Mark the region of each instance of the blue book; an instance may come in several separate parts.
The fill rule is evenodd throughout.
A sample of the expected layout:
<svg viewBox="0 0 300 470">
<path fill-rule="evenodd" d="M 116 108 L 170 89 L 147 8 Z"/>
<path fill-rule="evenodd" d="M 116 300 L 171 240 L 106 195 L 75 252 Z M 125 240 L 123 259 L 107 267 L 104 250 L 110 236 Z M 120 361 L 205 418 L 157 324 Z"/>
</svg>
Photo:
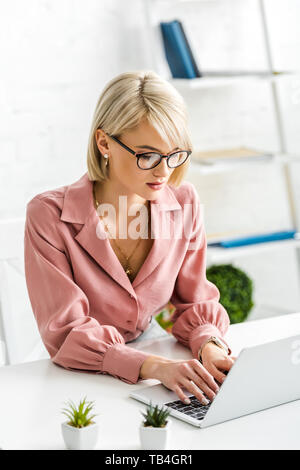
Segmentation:
<svg viewBox="0 0 300 470">
<path fill-rule="evenodd" d="M 208 243 L 208 246 L 218 246 L 226 248 L 236 247 L 241 246 L 266 242 L 282 240 L 287 239 L 291 239 L 295 238 L 297 231 L 293 230 L 289 230 L 291 231 L 273 232 L 273 233 L 257 235 L 232 239 L 215 243 Z"/>
<path fill-rule="evenodd" d="M 185 44 L 191 59 L 193 67 L 197 77 L 202 77 L 202 73 L 199 70 L 195 59 L 192 51 L 184 29 L 182 24 L 179 20 L 178 23 L 183 36 Z"/>
<path fill-rule="evenodd" d="M 197 78 L 197 72 L 194 68 L 192 59 L 189 51 L 190 49 L 187 45 L 183 32 L 178 20 L 174 20 L 170 22 L 161 22 L 160 25 L 164 46 L 166 58 L 168 62 L 173 78 Z"/>
</svg>

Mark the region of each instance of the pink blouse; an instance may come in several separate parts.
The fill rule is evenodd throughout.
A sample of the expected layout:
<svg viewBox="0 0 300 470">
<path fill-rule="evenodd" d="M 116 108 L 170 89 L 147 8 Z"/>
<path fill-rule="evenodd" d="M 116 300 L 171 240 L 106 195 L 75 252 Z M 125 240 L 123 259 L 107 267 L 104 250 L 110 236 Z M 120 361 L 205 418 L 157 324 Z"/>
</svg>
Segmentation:
<svg viewBox="0 0 300 470">
<path fill-rule="evenodd" d="M 229 325 L 229 316 L 219 301 L 219 292 L 216 286 L 206 279 L 206 237 L 203 222 L 201 206 L 197 192 L 191 183 L 185 181 L 177 189 L 167 185 L 157 193 L 157 199 L 151 202 L 151 236 L 154 240 L 151 250 L 132 284 L 113 250 L 93 203 L 93 183 L 86 172 L 80 179 L 72 184 L 38 194 L 27 205 L 24 241 L 25 271 L 28 294 L 41 336 L 53 362 L 67 369 L 109 374 L 128 383 L 137 383 L 141 365 L 150 354 L 127 346 L 126 342 L 137 338 L 148 326 L 153 315 L 157 315 L 170 300 L 176 308 L 172 318 L 173 324 L 172 333 L 177 340 L 190 349 L 194 358 L 198 358 L 199 347 L 212 335 L 223 339 Z"/>
</svg>

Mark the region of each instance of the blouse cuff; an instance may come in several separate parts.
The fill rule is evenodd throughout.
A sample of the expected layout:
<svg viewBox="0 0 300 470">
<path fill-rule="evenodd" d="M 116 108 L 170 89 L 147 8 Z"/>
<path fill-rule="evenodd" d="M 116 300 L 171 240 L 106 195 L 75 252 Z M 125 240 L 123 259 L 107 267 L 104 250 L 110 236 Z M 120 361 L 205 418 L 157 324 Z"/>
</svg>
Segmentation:
<svg viewBox="0 0 300 470">
<path fill-rule="evenodd" d="M 227 346 L 229 351 L 228 354 L 229 356 L 231 354 L 231 350 L 228 345 L 226 341 L 223 337 L 219 329 L 213 324 L 207 323 L 208 324 L 203 324 L 193 330 L 190 335 L 189 342 L 191 351 L 194 358 L 199 359 L 199 351 L 201 347 L 211 336 L 215 336 L 222 340 Z"/>
<path fill-rule="evenodd" d="M 139 379 L 140 368 L 141 368 L 143 362 L 148 358 L 150 354 L 130 347 L 123 344 L 116 344 L 109 347 L 106 352 L 103 359 L 102 368 L 103 372 L 105 372 L 111 375 L 119 377 L 122 380 L 128 383 L 135 384 Z"/>
</svg>

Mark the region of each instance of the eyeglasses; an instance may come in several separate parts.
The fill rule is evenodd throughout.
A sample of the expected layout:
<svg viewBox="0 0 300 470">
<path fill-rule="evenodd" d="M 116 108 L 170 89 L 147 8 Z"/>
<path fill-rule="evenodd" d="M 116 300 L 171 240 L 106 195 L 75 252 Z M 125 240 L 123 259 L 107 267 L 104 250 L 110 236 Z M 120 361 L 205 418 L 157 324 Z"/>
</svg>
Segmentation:
<svg viewBox="0 0 300 470">
<path fill-rule="evenodd" d="M 167 164 L 169 168 L 175 168 L 181 165 L 185 162 L 192 152 L 189 150 L 176 151 L 168 155 L 162 155 L 156 152 L 148 152 L 138 153 L 134 151 L 127 146 L 114 136 L 110 135 L 110 137 L 125 149 L 132 154 L 137 158 L 137 165 L 140 169 L 144 170 L 148 170 L 158 166 L 163 158 L 167 158 Z"/>
</svg>

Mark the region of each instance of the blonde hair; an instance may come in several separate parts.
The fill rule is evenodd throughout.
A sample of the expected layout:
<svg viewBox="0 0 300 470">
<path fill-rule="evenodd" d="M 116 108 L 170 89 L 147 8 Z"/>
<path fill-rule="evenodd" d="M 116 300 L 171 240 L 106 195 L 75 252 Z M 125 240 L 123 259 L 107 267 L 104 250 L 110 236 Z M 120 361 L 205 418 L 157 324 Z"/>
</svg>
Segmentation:
<svg viewBox="0 0 300 470">
<path fill-rule="evenodd" d="M 108 178 L 105 160 L 96 143 L 95 133 L 97 129 L 102 129 L 106 134 L 118 137 L 126 131 L 134 129 L 138 126 L 142 119 L 146 118 L 159 134 L 164 141 L 170 146 L 174 144 L 184 150 L 193 150 L 187 123 L 188 119 L 187 109 L 183 98 L 175 88 L 166 80 L 153 71 L 145 71 L 142 70 L 122 73 L 107 83 L 99 98 L 94 112 L 88 144 L 87 160 L 88 176 L 91 181 L 102 181 Z M 189 158 L 185 163 L 173 171 L 168 181 L 171 186 L 179 187 L 189 166 Z"/>
</svg>

